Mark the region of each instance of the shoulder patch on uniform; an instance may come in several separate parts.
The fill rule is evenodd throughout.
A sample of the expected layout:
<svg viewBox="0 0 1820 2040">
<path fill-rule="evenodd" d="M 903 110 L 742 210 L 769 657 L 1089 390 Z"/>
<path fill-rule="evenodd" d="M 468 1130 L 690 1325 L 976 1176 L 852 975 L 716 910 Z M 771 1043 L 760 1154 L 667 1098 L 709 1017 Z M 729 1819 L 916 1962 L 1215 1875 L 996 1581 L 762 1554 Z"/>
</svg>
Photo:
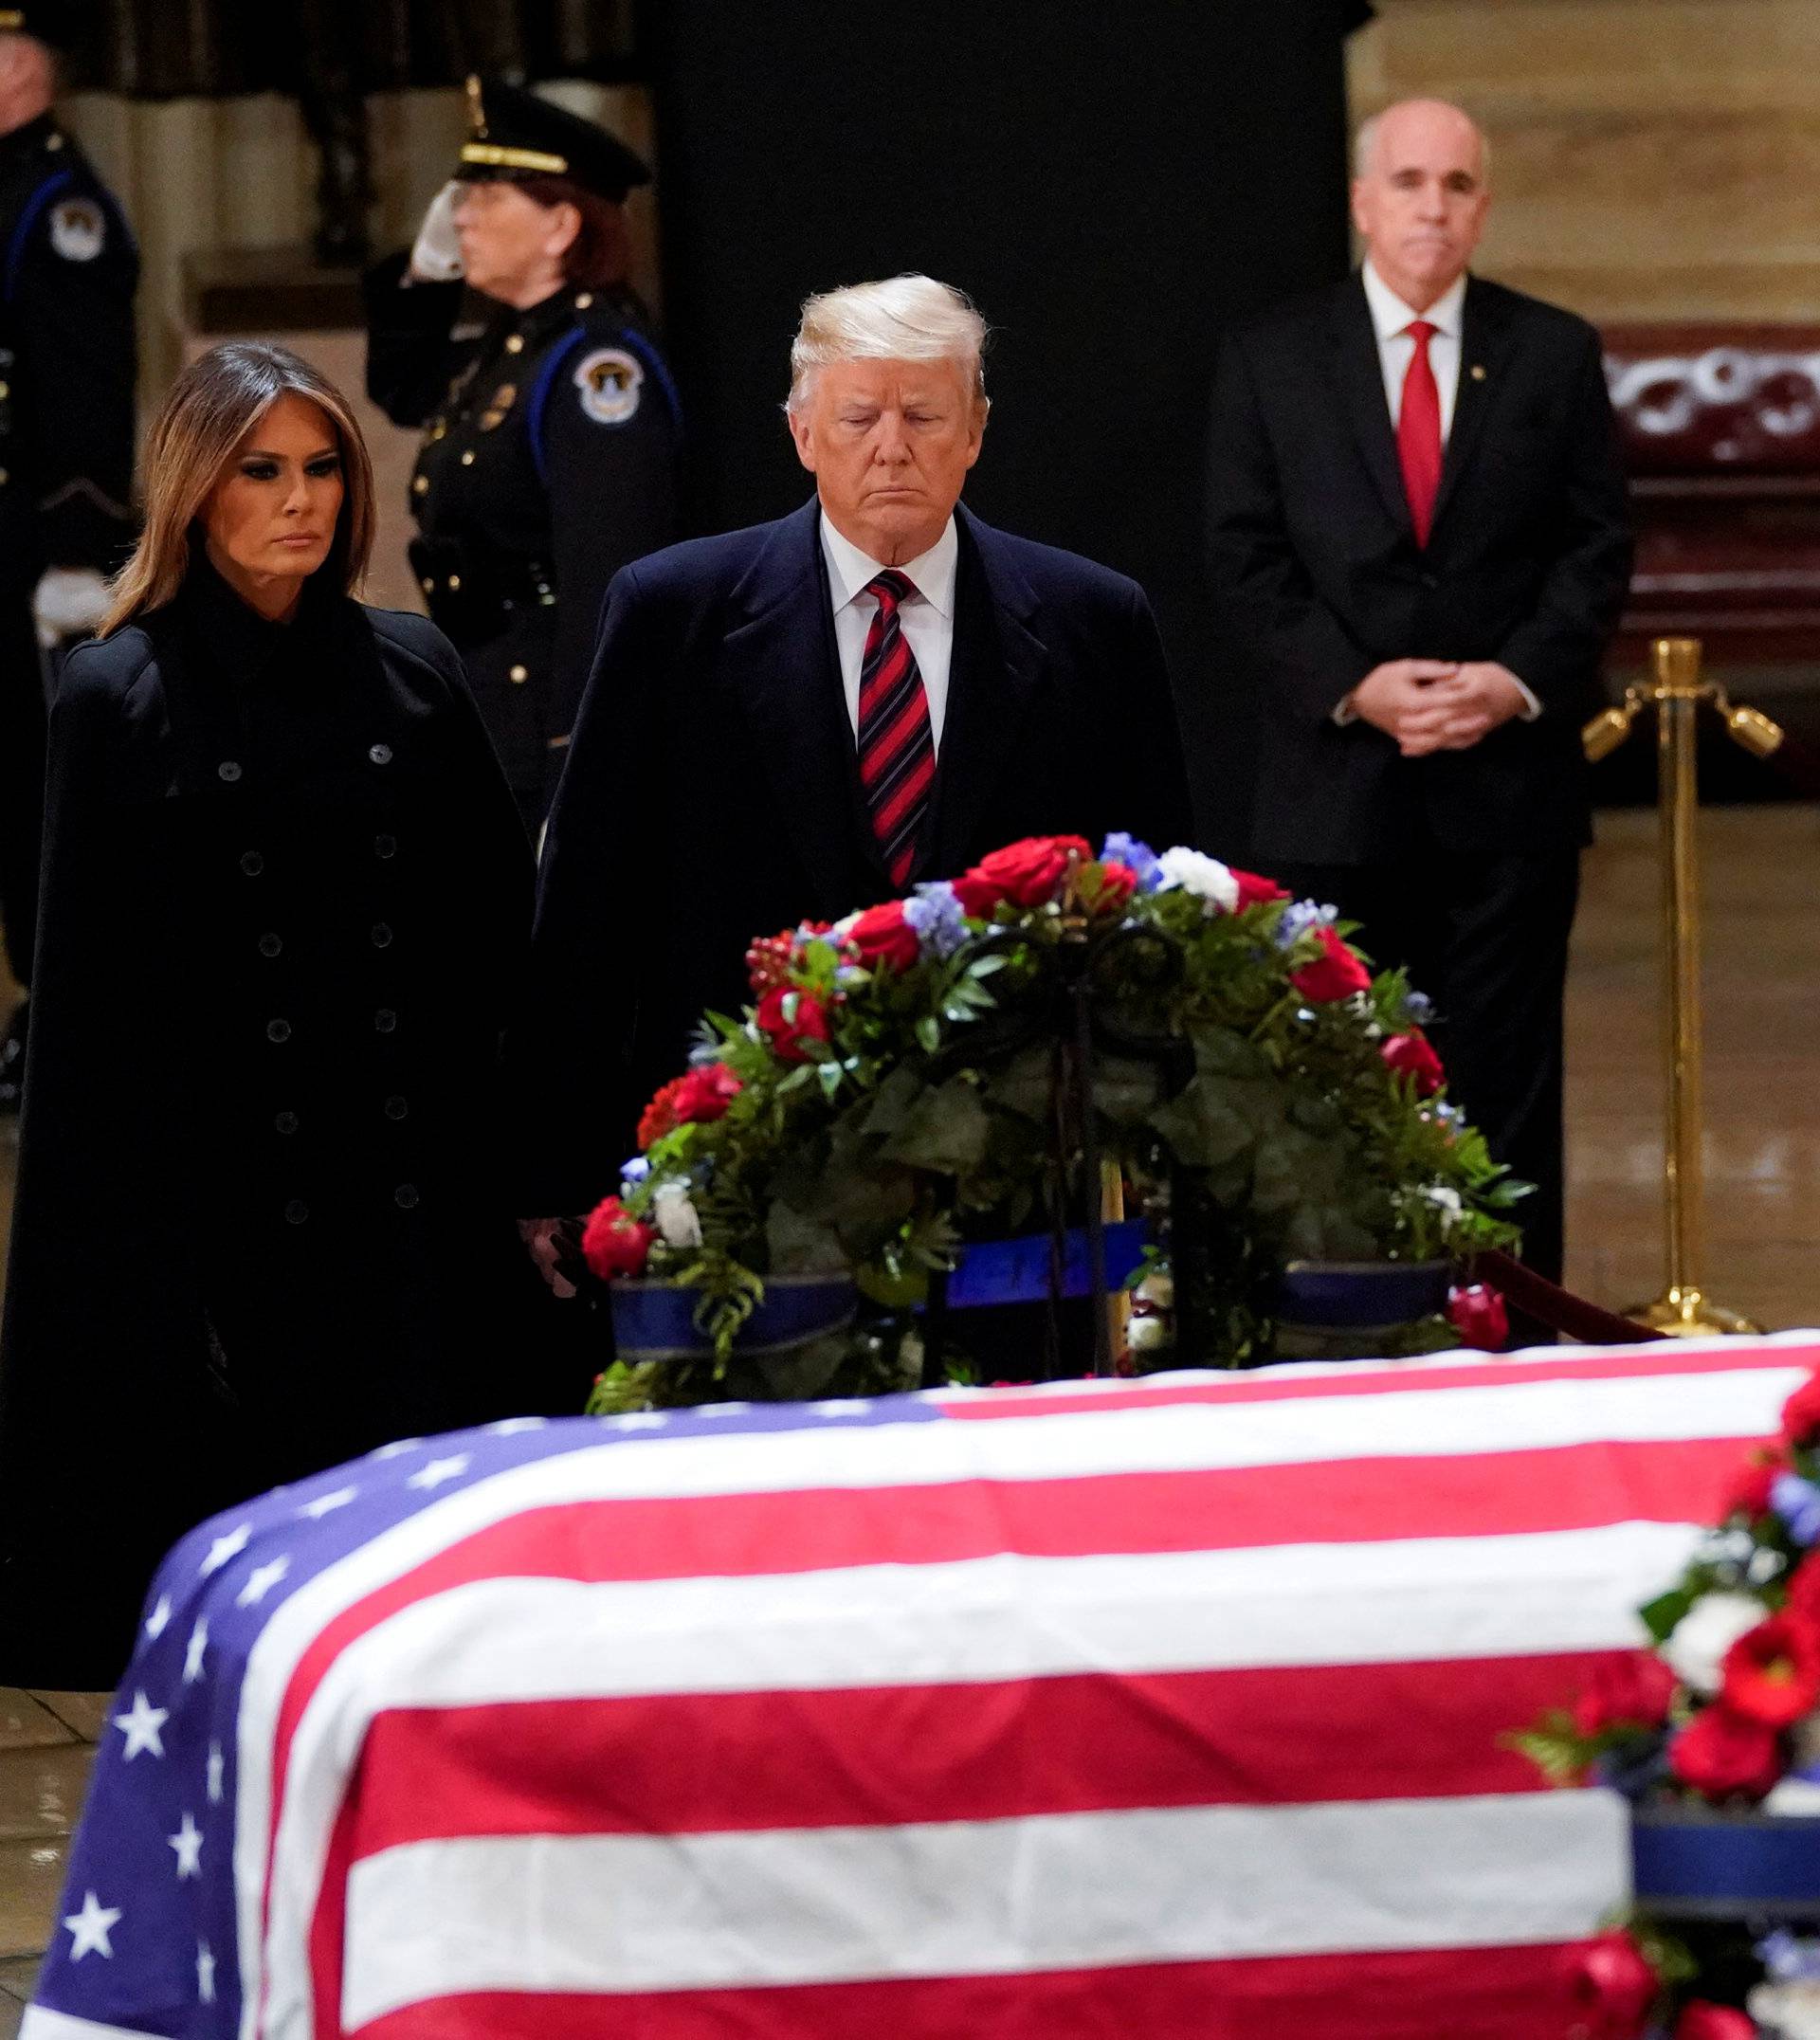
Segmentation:
<svg viewBox="0 0 1820 2040">
<path fill-rule="evenodd" d="M 628 421 L 637 411 L 645 371 L 639 361 L 628 352 L 616 348 L 602 348 L 587 354 L 573 373 L 585 414 L 598 424 L 616 425 Z"/>
<path fill-rule="evenodd" d="M 62 200 L 50 209 L 49 231 L 52 249 L 63 259 L 78 263 L 93 260 L 101 253 L 106 242 L 106 220 L 102 208 L 94 200 L 84 197 L 75 197 Z"/>
</svg>

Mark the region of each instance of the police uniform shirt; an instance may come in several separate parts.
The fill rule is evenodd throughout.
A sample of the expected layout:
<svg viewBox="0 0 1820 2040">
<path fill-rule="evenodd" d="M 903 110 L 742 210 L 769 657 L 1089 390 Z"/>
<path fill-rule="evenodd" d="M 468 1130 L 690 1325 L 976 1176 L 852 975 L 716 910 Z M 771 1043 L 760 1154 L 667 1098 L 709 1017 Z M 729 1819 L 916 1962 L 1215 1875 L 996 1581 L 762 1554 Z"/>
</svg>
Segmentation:
<svg viewBox="0 0 1820 2040">
<path fill-rule="evenodd" d="M 133 309 L 138 268 L 137 249 L 117 205 L 73 140 L 47 115 L 0 139 L 0 546 L 11 582 L 30 584 L 46 565 L 114 571 L 133 537 L 134 397 L 136 370 Z"/>
</svg>

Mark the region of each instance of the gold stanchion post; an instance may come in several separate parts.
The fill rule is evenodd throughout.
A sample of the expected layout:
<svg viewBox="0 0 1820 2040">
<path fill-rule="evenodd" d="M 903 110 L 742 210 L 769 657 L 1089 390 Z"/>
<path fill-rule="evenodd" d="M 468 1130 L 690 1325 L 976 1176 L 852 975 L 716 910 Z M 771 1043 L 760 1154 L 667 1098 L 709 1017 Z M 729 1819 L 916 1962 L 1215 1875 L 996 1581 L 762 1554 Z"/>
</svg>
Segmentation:
<svg viewBox="0 0 1820 2040">
<path fill-rule="evenodd" d="M 1619 747 L 1646 703 L 1657 709 L 1664 958 L 1666 1131 L 1665 1171 L 1667 1288 L 1660 1299 L 1624 1313 L 1654 1330 L 1684 1337 L 1751 1333 L 1759 1327 L 1708 1299 L 1703 1286 L 1702 1063 L 1697 761 L 1697 716 L 1702 701 L 1717 705 L 1734 740 L 1763 757 L 1782 742 L 1781 729 L 1755 709 L 1734 708 L 1720 687 L 1701 680 L 1702 643 L 1696 638 L 1663 638 L 1653 642 L 1653 682 L 1627 689 L 1624 704 L 1588 722 L 1582 737 L 1588 757 L 1595 761 Z"/>
</svg>

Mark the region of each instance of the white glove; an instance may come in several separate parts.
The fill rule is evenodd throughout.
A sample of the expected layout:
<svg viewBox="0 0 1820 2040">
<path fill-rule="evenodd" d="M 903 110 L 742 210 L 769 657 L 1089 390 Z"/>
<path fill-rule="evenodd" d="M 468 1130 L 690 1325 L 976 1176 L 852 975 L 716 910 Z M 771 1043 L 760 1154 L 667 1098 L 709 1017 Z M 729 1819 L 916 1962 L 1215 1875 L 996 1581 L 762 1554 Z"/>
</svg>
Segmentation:
<svg viewBox="0 0 1820 2040">
<path fill-rule="evenodd" d="M 39 579 L 33 595 L 33 610 L 39 642 L 48 649 L 64 638 L 94 632 L 109 608 L 109 582 L 97 569 L 50 568 Z"/>
<path fill-rule="evenodd" d="M 409 276 L 416 281 L 447 282 L 460 280 L 465 272 L 453 216 L 461 191 L 461 182 L 452 179 L 441 189 L 426 212 L 410 256 Z"/>
</svg>

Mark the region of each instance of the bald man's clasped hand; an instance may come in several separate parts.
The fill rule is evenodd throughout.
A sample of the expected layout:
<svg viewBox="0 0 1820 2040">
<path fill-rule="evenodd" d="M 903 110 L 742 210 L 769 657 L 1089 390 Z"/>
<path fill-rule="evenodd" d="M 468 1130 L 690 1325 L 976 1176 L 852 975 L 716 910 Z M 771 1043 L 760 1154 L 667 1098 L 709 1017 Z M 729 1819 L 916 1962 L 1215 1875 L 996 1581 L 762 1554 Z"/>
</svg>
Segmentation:
<svg viewBox="0 0 1820 2040">
<path fill-rule="evenodd" d="M 1395 740 L 1403 757 L 1419 757 L 1442 751 L 1465 751 L 1524 710 L 1527 699 L 1514 673 L 1493 661 L 1451 662 L 1405 657 L 1379 665 L 1350 695 L 1352 713 Z"/>
</svg>

